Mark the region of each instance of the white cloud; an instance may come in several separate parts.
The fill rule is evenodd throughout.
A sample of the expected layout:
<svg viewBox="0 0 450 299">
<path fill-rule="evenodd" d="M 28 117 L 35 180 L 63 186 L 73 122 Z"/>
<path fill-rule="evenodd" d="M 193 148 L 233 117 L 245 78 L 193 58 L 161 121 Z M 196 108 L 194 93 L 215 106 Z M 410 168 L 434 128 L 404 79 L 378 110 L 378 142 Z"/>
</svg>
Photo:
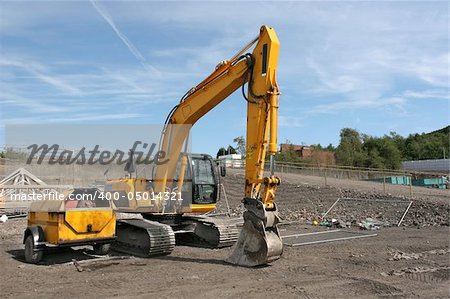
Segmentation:
<svg viewBox="0 0 450 299">
<path fill-rule="evenodd" d="M 11 118 L 11 114 L 18 114 L 31 112 L 45 114 L 44 121 L 48 121 L 53 118 L 59 119 L 60 113 L 64 113 L 64 117 L 70 119 L 74 113 L 82 112 L 91 113 L 93 119 L 107 119 L 101 116 L 105 111 L 126 110 L 127 118 L 142 117 L 141 113 L 128 113 L 133 110 L 140 112 L 144 109 L 150 113 L 149 106 L 166 102 L 175 104 L 189 86 L 180 86 L 172 83 L 187 75 L 179 73 L 163 72 L 164 78 L 156 78 L 146 70 L 139 68 L 129 68 L 113 69 L 91 66 L 87 72 L 83 67 L 80 73 L 75 71 L 81 69 L 76 62 L 56 63 L 39 61 L 39 57 L 21 56 L 17 54 L 13 56 L 5 55 L 0 58 L 1 71 L 0 76 L 0 103 L 9 109 L 2 109 L 2 118 Z M 66 72 L 65 64 L 70 64 L 71 73 Z M 15 111 L 14 107 L 20 109 Z"/>
<path fill-rule="evenodd" d="M 31 100 L 8 91 L 2 88 L 1 98 L 0 96 L 0 102 L 6 109 L 7 105 L 11 105 L 18 106 L 27 110 L 37 113 L 58 113 L 63 112 L 69 110 L 65 107 L 43 103 Z"/>
<path fill-rule="evenodd" d="M 51 122 L 57 123 L 62 122 L 62 123 L 67 122 L 94 121 L 101 120 L 117 120 L 133 118 L 139 118 L 145 115 L 141 113 L 108 113 L 97 115 L 93 115 L 89 113 L 83 113 L 81 114 L 76 114 L 72 116 L 61 118 L 56 117 L 51 119 Z"/>
<path fill-rule="evenodd" d="M 26 78 L 12 82 L 19 77 L 12 69 L 19 66 L 9 65 L 0 73 L 2 84 L 26 101 L 38 102 L 45 107 L 31 106 L 36 112 L 59 103 L 61 109 L 68 109 L 81 117 L 92 117 L 102 111 L 138 118 L 141 111 L 151 110 L 157 103 L 164 103 L 164 111 L 187 90 L 208 75 L 219 61 L 230 57 L 257 33 L 260 25 L 265 23 L 276 28 L 281 44 L 280 62 L 278 76 L 283 95 L 293 100 L 283 102 L 285 114 L 280 117 L 280 126 L 297 126 L 308 125 L 305 119 L 320 113 L 341 113 L 351 111 L 363 113 L 383 113 L 388 108 L 401 115 L 409 110 L 408 101 L 419 99 L 447 99 L 449 55 L 448 50 L 448 11 L 446 3 L 314 2 L 247 3 L 225 2 L 211 4 L 206 2 L 173 3 L 151 2 L 134 2 L 130 5 L 119 2 L 99 2 L 87 3 L 57 3 L 53 2 L 31 3 L 4 3 L 0 4 L 0 33 L 2 37 L 10 36 L 30 42 L 37 47 L 36 51 L 26 44 L 23 48 L 18 47 L 18 58 L 27 67 L 38 74 L 28 73 L 51 89 L 45 88 Z M 108 58 L 96 33 L 107 24 L 126 48 L 138 62 L 153 66 L 152 71 L 112 58 Z M 85 47 L 89 57 L 77 56 L 63 48 L 57 48 L 67 59 L 64 71 L 59 61 L 47 61 L 48 57 L 38 50 L 50 51 L 65 32 Z M 6 44 L 2 57 L 15 51 Z M 23 108 L 26 102 L 15 102 Z M 54 114 L 47 114 L 46 118 L 54 118 Z M 86 70 L 91 60 L 95 63 Z"/>
<path fill-rule="evenodd" d="M 444 87 L 449 87 L 449 74 L 450 54 L 447 50 L 447 52 L 439 55 L 435 57 L 423 57 L 419 60 L 406 67 L 406 70 L 414 74 L 419 78 L 433 86 Z"/>
<path fill-rule="evenodd" d="M 0 66 L 7 67 L 14 67 L 19 68 L 27 72 L 37 79 L 63 92 L 70 94 L 77 95 L 81 94 L 81 90 L 56 76 L 49 74 L 50 71 L 43 65 L 34 61 L 25 61 L 17 57 L 10 59 L 4 56 L 0 58 Z"/>
<path fill-rule="evenodd" d="M 437 99 L 450 100 L 450 95 L 448 90 L 446 89 L 437 89 L 433 90 L 428 90 L 418 91 L 406 90 L 403 94 L 404 97 L 410 99 L 423 99 L 432 100 Z"/>
<path fill-rule="evenodd" d="M 89 121 L 110 120 L 120 120 L 134 118 L 139 118 L 145 115 L 144 114 L 134 113 L 120 113 L 102 114 L 94 115 L 90 113 L 83 113 L 79 114 L 75 113 L 71 113 L 66 116 L 62 117 L 55 116 L 48 120 L 44 115 L 36 115 L 25 117 L 5 117 L 2 121 L 3 124 L 30 124 L 47 122 L 52 123 L 73 123 Z"/>
<path fill-rule="evenodd" d="M 302 127 L 303 125 L 303 119 L 299 117 L 287 116 L 283 115 L 279 115 L 278 118 L 278 123 L 280 127 L 295 127 L 293 128 Z"/>
<path fill-rule="evenodd" d="M 318 105 L 311 110 L 310 113 L 337 113 L 343 110 L 350 111 L 350 110 L 367 109 L 381 108 L 385 107 L 390 108 L 395 108 L 399 112 L 403 114 L 405 112 L 404 107 L 406 100 L 401 97 L 389 97 L 385 98 L 379 97 L 371 97 L 368 95 L 361 95 L 361 97 L 352 99 L 346 100 L 335 101 L 331 103 Z"/>
<path fill-rule="evenodd" d="M 158 69 L 148 63 L 141 53 L 127 37 L 116 25 L 112 17 L 108 14 L 104 8 L 95 1 L 91 0 L 90 2 L 95 9 L 103 18 L 109 25 L 122 42 L 126 45 L 129 50 L 134 56 L 142 65 L 146 69 L 154 75 L 159 76 L 161 75 Z"/>
</svg>

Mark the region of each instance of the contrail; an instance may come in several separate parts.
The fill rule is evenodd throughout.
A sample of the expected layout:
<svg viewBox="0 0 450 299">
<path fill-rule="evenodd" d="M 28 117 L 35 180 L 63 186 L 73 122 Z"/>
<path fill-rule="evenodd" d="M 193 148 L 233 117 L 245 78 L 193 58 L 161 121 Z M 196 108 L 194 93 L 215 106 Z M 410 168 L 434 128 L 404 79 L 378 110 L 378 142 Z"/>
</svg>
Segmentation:
<svg viewBox="0 0 450 299">
<path fill-rule="evenodd" d="M 111 16 L 103 9 L 93 0 L 90 1 L 96 10 L 104 19 L 110 26 L 123 43 L 126 45 L 129 50 L 135 57 L 147 70 L 151 71 L 159 76 L 161 75 L 160 71 L 153 66 L 147 63 L 147 62 L 143 56 L 139 51 L 127 37 L 118 29 L 113 20 Z"/>
</svg>

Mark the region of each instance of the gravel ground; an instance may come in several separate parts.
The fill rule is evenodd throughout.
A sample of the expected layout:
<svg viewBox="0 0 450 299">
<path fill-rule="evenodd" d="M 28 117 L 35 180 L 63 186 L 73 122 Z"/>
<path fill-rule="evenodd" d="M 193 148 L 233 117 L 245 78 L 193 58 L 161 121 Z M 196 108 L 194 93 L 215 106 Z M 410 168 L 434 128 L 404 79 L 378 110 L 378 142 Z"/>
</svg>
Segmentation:
<svg viewBox="0 0 450 299">
<path fill-rule="evenodd" d="M 330 220 L 333 218 L 343 220 L 340 222 L 350 222 L 354 225 L 369 217 L 391 226 L 397 224 L 411 201 L 413 202 L 402 223 L 403 226 L 449 226 L 449 213 L 450 209 L 449 202 L 450 190 L 442 190 L 413 187 L 413 196 L 409 196 L 410 192 L 409 187 L 391 185 L 387 186 L 387 192 L 383 193 L 382 184 L 370 182 L 327 179 L 327 185 L 324 185 L 324 179 L 320 177 L 307 176 L 292 174 L 282 174 L 282 183 L 278 189 L 276 198 L 281 217 L 287 221 L 298 221 L 310 224 L 314 219 L 320 221 L 322 216 L 333 204 L 339 198 L 348 198 L 357 200 L 341 200 L 326 217 Z M 243 208 L 240 202 L 243 194 L 243 185 L 244 177 L 243 170 L 230 169 L 227 176 L 223 181 L 230 207 L 232 211 L 232 216 L 241 216 Z M 225 204 L 222 200 L 219 208 L 221 212 L 226 212 Z"/>
<path fill-rule="evenodd" d="M 26 226 L 26 219 L 12 219 L 0 225 L 0 291 L 3 298 L 67 297 L 78 298 L 94 296 L 98 298 L 147 298 L 152 295 L 161 298 L 241 298 L 381 298 L 450 298 L 449 281 L 449 239 L 448 216 L 449 197 L 447 192 L 436 190 L 419 190 L 414 192 L 413 204 L 401 227 L 383 227 L 375 237 L 296 247 L 285 247 L 282 258 L 268 266 L 253 269 L 231 266 L 222 262 L 231 252 L 231 248 L 212 250 L 178 246 L 170 256 L 144 259 L 114 253 L 102 258 L 96 257 L 88 247 L 65 250 L 47 254 L 40 266 L 23 263 L 22 234 Z M 285 220 L 299 220 L 296 224 L 280 226 L 282 235 L 326 229 L 330 228 L 305 224 L 321 215 L 340 197 L 351 197 L 381 200 L 408 200 L 409 188 L 404 191 L 389 188 L 390 195 L 381 194 L 372 183 L 328 180 L 328 186 L 324 186 L 321 178 L 284 175 L 277 197 L 280 213 Z M 242 172 L 230 170 L 224 181 L 230 205 L 235 215 L 240 215 L 240 200 L 242 196 Z M 342 217 L 353 213 L 353 218 L 370 217 L 386 218 L 390 209 L 363 205 L 345 206 L 345 214 L 341 207 L 333 217 Z M 223 201 L 219 210 L 225 210 Z"/>
</svg>

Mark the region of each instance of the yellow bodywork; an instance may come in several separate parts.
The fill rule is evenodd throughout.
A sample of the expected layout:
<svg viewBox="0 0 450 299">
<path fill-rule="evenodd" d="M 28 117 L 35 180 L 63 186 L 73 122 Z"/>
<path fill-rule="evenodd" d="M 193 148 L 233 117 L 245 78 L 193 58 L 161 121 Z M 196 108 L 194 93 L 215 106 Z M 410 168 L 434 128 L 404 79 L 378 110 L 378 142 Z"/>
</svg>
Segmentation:
<svg viewBox="0 0 450 299">
<path fill-rule="evenodd" d="M 82 207 L 85 203 L 81 201 L 71 200 L 48 200 L 32 202 L 28 215 L 28 227 L 39 226 L 44 233 L 44 242 L 55 245 L 67 244 L 86 243 L 105 240 L 114 239 L 115 235 L 116 217 L 114 211 L 110 206 L 106 207 Z M 68 196 L 72 192 L 68 192 L 64 195 Z"/>
<path fill-rule="evenodd" d="M 82 242 L 92 240 L 113 239 L 115 235 L 115 213 L 111 210 L 97 210 L 93 209 L 79 209 L 69 210 L 65 212 L 30 212 L 28 216 L 28 226 L 37 225 L 43 229 L 45 237 L 45 241 L 51 244 L 57 245 L 62 244 Z"/>
<path fill-rule="evenodd" d="M 147 183 L 145 179 L 137 178 L 125 178 L 121 179 L 107 181 L 111 189 L 112 190 L 107 190 L 112 192 L 123 191 L 123 193 L 128 199 L 119 201 L 115 200 L 111 200 L 113 209 L 123 212 L 136 212 L 143 208 L 152 209 L 155 214 L 160 213 L 161 209 L 157 206 L 158 202 L 154 201 L 146 200 L 143 198 L 151 198 L 150 193 L 155 191 L 152 189 L 147 188 Z M 188 206 L 180 208 L 178 212 L 185 213 L 205 213 L 210 212 L 216 209 L 216 203 L 210 204 L 192 204 Z M 170 210 L 163 214 L 178 214 Z M 139 194 L 140 200 L 134 200 L 137 194 Z M 148 192 L 147 196 L 142 195 L 144 192 Z"/>
<path fill-rule="evenodd" d="M 209 212 L 215 210 L 216 206 L 215 202 L 214 204 L 192 204 L 191 208 L 191 212 L 194 213 L 204 213 Z"/>
</svg>

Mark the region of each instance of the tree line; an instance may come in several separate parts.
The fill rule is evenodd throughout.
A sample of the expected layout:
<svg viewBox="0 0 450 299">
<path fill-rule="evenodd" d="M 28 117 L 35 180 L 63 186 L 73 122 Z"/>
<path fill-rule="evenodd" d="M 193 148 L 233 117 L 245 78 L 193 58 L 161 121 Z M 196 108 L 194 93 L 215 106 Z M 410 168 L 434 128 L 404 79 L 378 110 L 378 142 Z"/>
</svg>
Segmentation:
<svg viewBox="0 0 450 299">
<path fill-rule="evenodd" d="M 394 169 L 399 169 L 402 161 L 414 160 L 437 159 L 449 158 L 450 154 L 450 126 L 429 133 L 415 134 L 411 134 L 406 138 L 394 132 L 390 132 L 389 134 L 379 137 L 368 135 L 351 128 L 345 128 L 341 130 L 339 143 L 336 148 L 331 144 L 325 147 L 318 144 L 309 146 L 317 153 L 325 151 L 334 153 L 335 161 L 336 165 L 373 168 Z M 276 158 L 277 161 L 314 163 L 318 162 L 315 155 L 304 158 L 300 157 L 296 151 L 292 149 L 277 153 Z M 219 149 L 217 156 L 226 154 L 239 153 L 245 155 L 245 140 L 241 135 L 233 140 L 237 147 L 230 146 Z M 288 139 L 285 144 L 292 144 Z"/>
<path fill-rule="evenodd" d="M 340 133 L 340 144 L 335 148 L 336 163 L 339 165 L 362 167 L 393 169 L 399 169 L 402 161 L 414 160 L 437 159 L 448 158 L 450 149 L 450 125 L 444 128 L 430 133 L 412 134 L 405 138 L 395 132 L 391 132 L 387 135 L 380 137 L 376 137 L 361 133 L 355 129 L 347 128 L 342 129 Z"/>
</svg>

